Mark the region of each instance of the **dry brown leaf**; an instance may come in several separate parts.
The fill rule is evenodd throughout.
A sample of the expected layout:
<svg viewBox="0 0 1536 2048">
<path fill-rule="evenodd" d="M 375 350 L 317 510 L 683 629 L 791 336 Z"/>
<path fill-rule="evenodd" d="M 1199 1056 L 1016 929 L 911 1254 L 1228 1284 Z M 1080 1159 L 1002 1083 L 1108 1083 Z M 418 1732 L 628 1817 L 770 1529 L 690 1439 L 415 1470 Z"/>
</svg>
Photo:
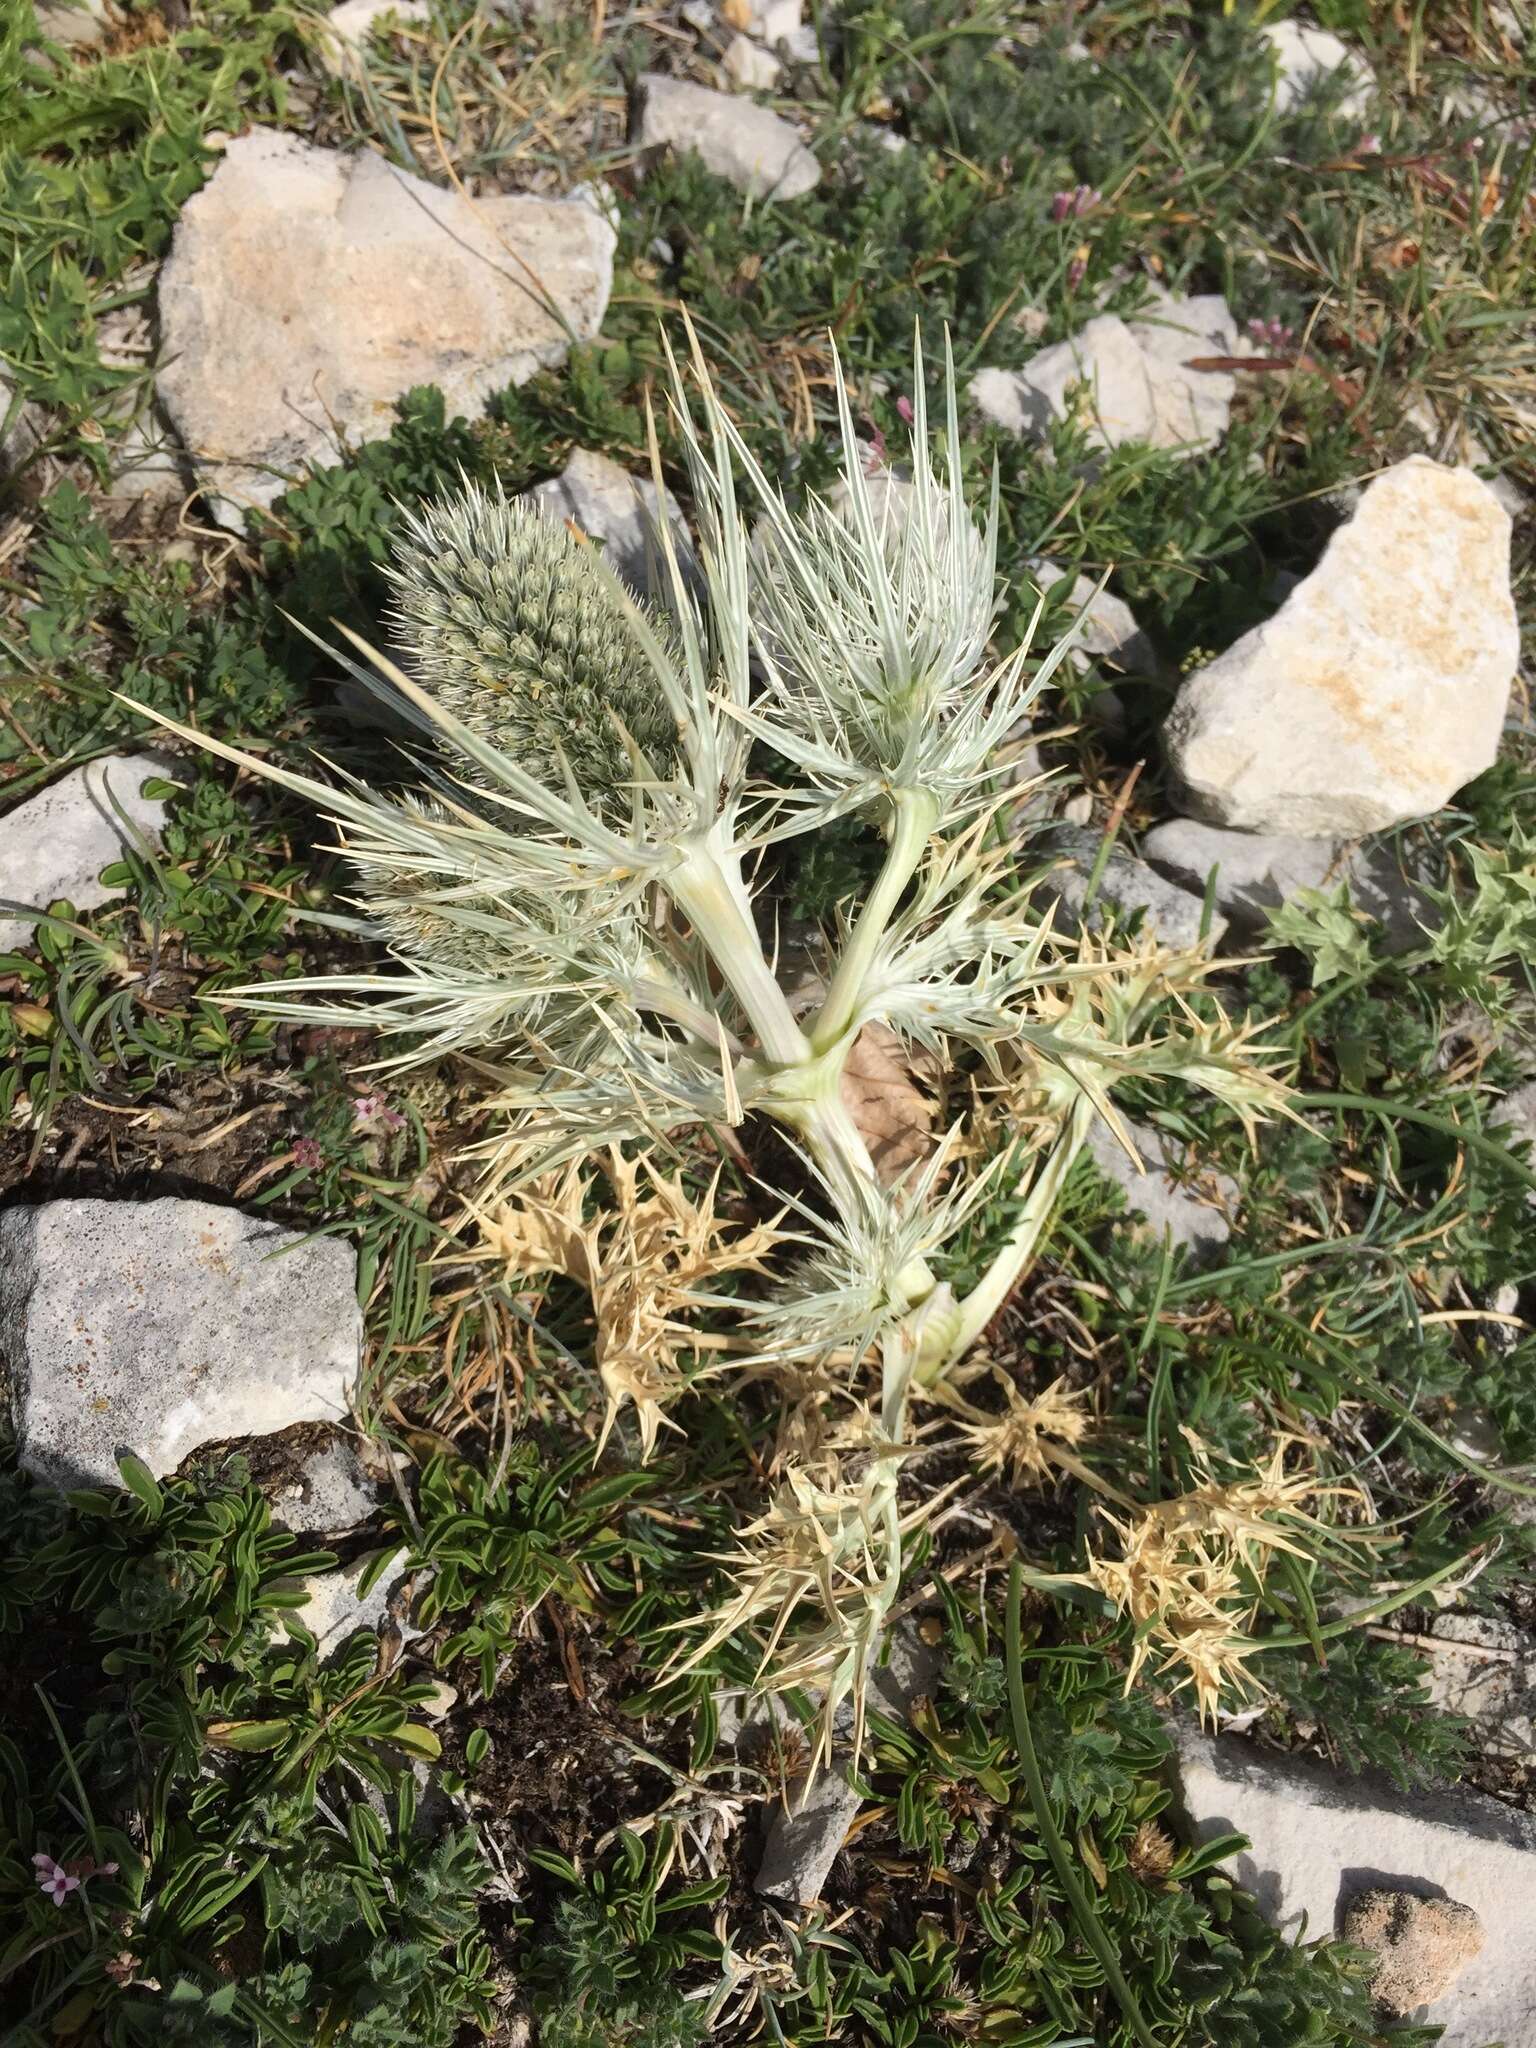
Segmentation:
<svg viewBox="0 0 1536 2048">
<path fill-rule="evenodd" d="M 936 1078 L 937 1062 L 923 1052 L 910 1053 L 901 1039 L 884 1025 L 873 1023 L 864 1025 L 850 1049 L 841 1082 L 841 1099 L 866 1142 L 881 1182 L 889 1186 L 911 1167 L 929 1157 L 935 1146 L 936 1101 L 919 1082 Z"/>
</svg>

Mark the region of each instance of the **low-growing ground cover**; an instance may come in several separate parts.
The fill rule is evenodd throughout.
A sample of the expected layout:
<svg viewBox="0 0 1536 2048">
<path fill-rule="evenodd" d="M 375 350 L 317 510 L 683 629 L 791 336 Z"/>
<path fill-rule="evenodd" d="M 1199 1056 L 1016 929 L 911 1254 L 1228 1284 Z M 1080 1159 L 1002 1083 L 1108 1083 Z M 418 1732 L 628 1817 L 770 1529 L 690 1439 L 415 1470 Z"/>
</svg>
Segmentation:
<svg viewBox="0 0 1536 2048">
<path fill-rule="evenodd" d="M 380 1490 L 345 1530 L 282 1503 L 312 1435 L 202 1450 L 174 1479 L 126 1462 L 120 1488 L 62 1495 L 7 1467 L 0 1984 L 16 2040 L 454 2042 L 877 2041 L 1363 2043 L 1384 2037 L 1361 1956 L 1279 1938 L 1171 1810 L 1161 1713 L 1194 1662 L 1167 1656 L 1125 1588 L 1166 1503 L 1201 1498 L 1237 1532 L 1221 1703 L 1266 1743 L 1422 1788 L 1457 1779 L 1528 1808 L 1531 1762 L 1430 1700 L 1439 1605 L 1530 1629 L 1536 1346 L 1525 1326 L 1531 1175 L 1493 1111 L 1530 1073 L 1532 779 L 1520 680 L 1498 762 L 1435 814 L 1375 840 L 1431 907 L 1407 942 L 1327 886 L 1290 897 L 1187 998 L 1196 1022 L 1251 1019 L 1295 1110 L 1259 1128 L 1164 1069 L 1116 1095 L 1136 1126 L 1176 1143 L 1197 1196 L 1224 1184 L 1229 1235 L 1213 1257 L 1138 1226 L 1091 1155 L 1072 1160 L 1029 1267 L 989 1321 L 959 1408 L 923 1412 L 895 1483 L 912 1525 L 889 1615 L 924 1671 L 900 1710 L 876 1686 L 853 1829 L 810 1908 L 759 1891 L 763 1830 L 796 1799 L 819 1729 L 813 1684 L 773 1714 L 743 1708 L 773 1615 L 750 1617 L 683 1666 L 678 1631 L 733 1597 L 732 1557 L 832 1394 L 717 1368 L 773 1273 L 741 1271 L 687 1322 L 656 1417 L 601 1374 L 602 1300 L 585 1257 L 485 1256 L 476 1154 L 504 1127 L 477 1054 L 379 1073 L 366 1028 L 253 1013 L 231 988 L 378 967 L 378 944 L 342 927 L 354 885 L 310 802 L 190 744 L 174 745 L 160 842 L 129 845 L 108 906 L 58 902 L 0 962 L 0 1184 L 8 1204 L 178 1194 L 235 1203 L 356 1246 L 367 1339 L 356 1404 Z M 870 472 L 907 460 L 915 321 L 935 372 L 947 328 L 964 406 L 960 472 L 974 504 L 998 465 L 999 657 L 1025 641 L 1041 556 L 1129 602 L 1154 661 L 1062 663 L 1031 712 L 1048 794 L 1002 834 L 1019 884 L 1047 869 L 1064 816 L 1125 851 L 1180 803 L 1157 739 L 1181 677 L 1236 641 L 1315 566 L 1363 481 L 1424 446 L 1531 486 L 1529 24 L 1499 10 L 1321 9 L 1375 71 L 1365 111 L 1337 77 L 1288 109 L 1251 10 L 827 6 L 777 82 L 823 173 L 794 200 L 752 200 L 686 152 L 638 150 L 630 104 L 653 69 L 716 85 L 732 10 L 438 8 L 330 71 L 307 11 L 197 0 L 123 9 L 83 46 L 42 43 L 30 8 L 0 32 L 7 103 L 0 352 L 11 397 L 0 563 L 6 809 L 94 756 L 166 744 L 157 716 L 296 775 L 324 760 L 386 791 L 407 781 L 395 738 L 313 635 L 387 637 L 388 563 L 413 512 L 469 483 L 521 493 L 586 448 L 643 472 L 652 397 L 666 483 L 701 512 L 663 387 L 685 310 L 744 449 L 793 503 L 839 479 L 834 349 Z M 140 497 L 118 480 L 124 435 L 153 419 L 153 277 L 182 209 L 249 123 L 357 148 L 472 196 L 606 180 L 618 199 L 614 286 L 599 338 L 460 420 L 428 389 L 403 394 L 392 425 L 228 529 L 187 489 Z M 963 397 L 976 371 L 1014 372 L 1096 316 L 1142 312 L 1153 287 L 1224 293 L 1242 335 L 1229 428 L 1205 451 L 1099 446 L 1082 404 L 1029 446 Z M 782 1226 L 781 1192 L 819 1211 L 812 1181 L 765 1116 L 683 1130 L 655 1164 L 730 1237 Z M 875 819 L 855 807 L 764 853 L 756 915 L 782 954 L 870 887 L 885 852 Z M 953 1123 L 985 1155 L 984 1060 L 867 1062 L 861 1117 L 872 1144 L 926 1144 Z M 322 1641 L 305 1586 L 332 1562 L 404 1579 L 390 1623 Z M 963 1296 L 1019 1218 L 1002 1180 L 936 1254 L 941 1281 Z M 618 1231 L 626 1181 L 597 1157 L 566 1233 Z M 1071 623 L 1071 574 L 1048 591 L 1033 660 Z M 1532 526 L 1514 522 L 1513 592 L 1529 609 Z M 795 764 L 762 746 L 754 766 L 783 790 Z"/>
</svg>

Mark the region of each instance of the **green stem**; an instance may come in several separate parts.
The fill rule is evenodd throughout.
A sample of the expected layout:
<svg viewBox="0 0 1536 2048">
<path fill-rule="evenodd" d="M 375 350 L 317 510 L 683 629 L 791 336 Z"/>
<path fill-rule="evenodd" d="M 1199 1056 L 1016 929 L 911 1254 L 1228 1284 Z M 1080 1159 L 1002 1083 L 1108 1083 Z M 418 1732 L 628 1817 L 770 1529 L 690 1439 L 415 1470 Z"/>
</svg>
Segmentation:
<svg viewBox="0 0 1536 2048">
<path fill-rule="evenodd" d="M 902 895 L 915 872 L 938 818 L 938 805 L 928 791 L 903 789 L 893 792 L 894 825 L 884 865 L 861 910 L 809 1033 L 812 1045 L 820 1052 L 835 1044 L 848 1029 L 854 1017 L 872 961 Z"/>
<path fill-rule="evenodd" d="M 1160 2048 L 1145 2022 L 1112 1945 L 1080 1881 L 1069 1850 L 1052 1813 L 1031 1732 L 1022 1677 L 1021 1611 L 1023 1575 L 1017 1562 L 1010 1569 L 1006 1616 L 1006 1656 L 1008 1691 L 1013 1731 L 1035 1820 L 1078 1930 L 1100 1963 L 1106 1981 L 1140 2048 Z"/>
<path fill-rule="evenodd" d="M 767 1061 L 774 1066 L 795 1066 L 811 1058 L 811 1048 L 763 954 L 740 873 L 705 843 L 692 844 L 682 862 L 665 876 L 665 889 L 690 921 L 749 1020 Z"/>
<path fill-rule="evenodd" d="M 1293 1106 L 1303 1110 L 1309 1107 L 1329 1107 L 1369 1112 L 1387 1118 L 1396 1117 L 1440 1132 L 1475 1152 L 1496 1159 L 1529 1188 L 1536 1192 L 1536 1172 L 1516 1158 L 1506 1146 L 1480 1132 L 1470 1130 L 1453 1119 L 1408 1104 L 1351 1093 L 1308 1093 L 1295 1098 Z"/>
<path fill-rule="evenodd" d="M 1009 1297 L 1037 1249 L 1070 1168 L 1087 1137 L 1096 1110 L 1087 1095 L 1079 1094 L 1045 1166 L 1034 1176 L 1019 1215 L 1002 1247 L 994 1256 L 974 1289 L 960 1302 L 957 1324 L 945 1355 L 922 1373 L 923 1382 L 931 1384 L 974 1344 Z"/>
</svg>

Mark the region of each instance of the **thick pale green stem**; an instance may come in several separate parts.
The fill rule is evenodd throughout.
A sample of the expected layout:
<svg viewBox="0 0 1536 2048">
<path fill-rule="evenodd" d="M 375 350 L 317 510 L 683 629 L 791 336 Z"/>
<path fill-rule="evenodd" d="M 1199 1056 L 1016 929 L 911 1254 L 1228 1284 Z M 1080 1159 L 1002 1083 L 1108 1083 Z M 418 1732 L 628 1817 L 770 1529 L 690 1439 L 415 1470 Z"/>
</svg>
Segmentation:
<svg viewBox="0 0 1536 2048">
<path fill-rule="evenodd" d="M 1035 1252 L 1071 1167 L 1090 1130 L 1095 1113 L 1093 1102 L 1083 1093 L 1078 1095 L 1045 1165 L 1033 1177 L 1020 1212 L 1004 1244 L 988 1266 L 977 1285 L 960 1304 L 946 1351 L 937 1361 L 919 1372 L 924 1384 L 931 1384 L 974 1344 L 1008 1298 Z"/>
<path fill-rule="evenodd" d="M 692 924 L 752 1025 L 765 1059 L 772 1066 L 794 1066 L 811 1058 L 813 1052 L 764 956 L 734 855 L 722 856 L 706 843 L 691 846 L 684 860 L 666 876 L 665 888 Z"/>
<path fill-rule="evenodd" d="M 810 1040 L 819 1052 L 835 1044 L 847 1031 L 853 1019 L 874 954 L 896 908 L 921 859 L 926 844 L 938 821 L 939 807 L 927 790 L 903 790 L 892 793 L 894 822 L 885 863 L 862 908 L 836 968 L 825 999 L 809 1029 Z"/>
</svg>

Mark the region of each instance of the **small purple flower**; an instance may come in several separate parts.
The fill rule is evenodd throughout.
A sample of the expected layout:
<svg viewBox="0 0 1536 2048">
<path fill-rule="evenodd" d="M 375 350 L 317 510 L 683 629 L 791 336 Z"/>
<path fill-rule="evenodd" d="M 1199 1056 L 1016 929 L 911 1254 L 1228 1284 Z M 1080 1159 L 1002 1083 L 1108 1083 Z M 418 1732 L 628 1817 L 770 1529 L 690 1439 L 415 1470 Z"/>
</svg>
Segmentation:
<svg viewBox="0 0 1536 2048">
<path fill-rule="evenodd" d="M 1381 149 L 1381 140 L 1377 131 L 1367 131 L 1360 136 L 1354 145 L 1352 153 L 1356 156 L 1370 156 L 1379 154 Z"/>
<path fill-rule="evenodd" d="M 46 1853 L 38 1852 L 31 1858 L 41 1890 L 53 1899 L 56 1906 L 62 1907 L 69 1895 L 81 1887 L 81 1879 L 71 1873 Z"/>
<path fill-rule="evenodd" d="M 307 1138 L 299 1138 L 292 1147 L 292 1158 L 295 1165 L 310 1170 L 316 1170 L 324 1166 L 325 1158 L 322 1149 L 315 1140 Z"/>
<path fill-rule="evenodd" d="M 384 1095 L 372 1094 L 354 1098 L 352 1106 L 355 1124 L 362 1129 L 395 1131 L 405 1128 L 406 1117 L 391 1107 Z"/>
<path fill-rule="evenodd" d="M 914 423 L 914 410 L 911 400 L 903 393 L 895 400 L 895 409 L 899 418 L 909 427 Z"/>
<path fill-rule="evenodd" d="M 1086 273 L 1087 265 L 1087 258 L 1080 255 L 1074 257 L 1069 264 L 1066 274 L 1066 285 L 1069 290 L 1074 290 L 1082 281 Z"/>
<path fill-rule="evenodd" d="M 1057 223 L 1083 216 L 1102 201 L 1102 192 L 1085 184 L 1080 184 L 1071 191 L 1061 190 L 1053 195 L 1050 205 L 1050 218 Z"/>
<path fill-rule="evenodd" d="M 1266 320 L 1256 317 L 1247 321 L 1247 331 L 1255 342 L 1274 349 L 1287 347 L 1294 339 L 1293 330 L 1277 318 Z"/>
</svg>

